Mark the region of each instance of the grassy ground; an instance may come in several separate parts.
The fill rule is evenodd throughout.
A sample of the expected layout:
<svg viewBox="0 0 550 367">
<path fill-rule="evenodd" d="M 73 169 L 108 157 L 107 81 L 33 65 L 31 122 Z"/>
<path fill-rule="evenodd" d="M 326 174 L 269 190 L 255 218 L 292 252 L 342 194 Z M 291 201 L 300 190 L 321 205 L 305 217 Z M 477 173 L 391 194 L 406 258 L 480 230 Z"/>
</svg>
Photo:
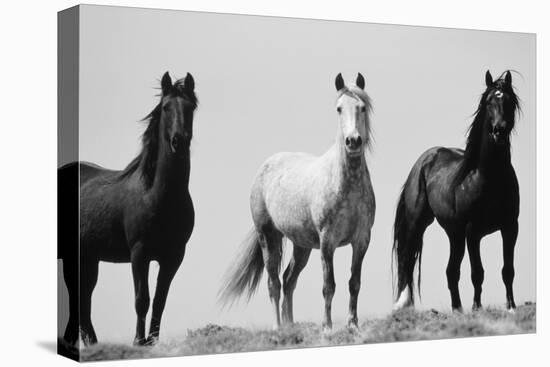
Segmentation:
<svg viewBox="0 0 550 367">
<path fill-rule="evenodd" d="M 413 310 L 405 310 L 394 313 L 384 318 L 368 320 L 363 323 L 358 331 L 346 328 L 336 329 L 327 334 L 323 333 L 320 325 L 309 323 L 299 323 L 282 329 L 278 331 L 252 330 L 233 328 L 211 324 L 197 330 L 189 330 L 186 337 L 164 341 L 153 347 L 133 347 L 128 345 L 110 344 L 101 344 L 81 350 L 82 360 L 98 360 L 147 358 L 156 357 L 237 352 L 356 344 L 452 338 L 460 337 L 531 333 L 535 332 L 536 324 L 536 304 L 527 303 L 517 308 L 516 314 L 511 314 L 501 309 L 489 308 L 485 310 L 473 313 L 458 314 L 439 312 L 435 310 L 418 312 Z"/>
</svg>

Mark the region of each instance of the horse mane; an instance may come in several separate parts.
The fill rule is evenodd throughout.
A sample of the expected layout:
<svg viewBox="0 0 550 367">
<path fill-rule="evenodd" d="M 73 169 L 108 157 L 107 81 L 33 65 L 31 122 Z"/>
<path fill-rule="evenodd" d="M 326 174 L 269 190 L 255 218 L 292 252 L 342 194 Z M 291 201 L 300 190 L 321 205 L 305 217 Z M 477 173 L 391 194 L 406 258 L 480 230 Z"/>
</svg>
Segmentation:
<svg viewBox="0 0 550 367">
<path fill-rule="evenodd" d="M 351 85 L 349 86 L 345 86 L 338 91 L 337 98 L 338 99 L 345 95 L 361 100 L 365 104 L 367 113 L 366 116 L 366 130 L 368 139 L 367 140 L 367 148 L 370 148 L 371 139 L 372 137 L 370 119 L 370 115 L 373 109 L 371 99 L 368 95 L 365 90 L 355 85 Z"/>
<path fill-rule="evenodd" d="M 458 186 L 466 177 L 469 173 L 477 167 L 482 143 L 483 131 L 486 116 L 487 100 L 490 94 L 496 89 L 501 90 L 508 95 L 509 99 L 507 103 L 511 104 L 512 108 L 512 115 L 507 122 L 511 125 L 511 131 L 514 131 L 515 125 L 515 116 L 517 112 L 521 112 L 520 100 L 515 91 L 513 86 L 508 86 L 505 82 L 505 74 L 509 71 L 504 71 L 499 78 L 495 80 L 491 86 L 487 87 L 481 96 L 478 107 L 473 115 L 474 119 L 467 131 L 466 146 L 464 152 L 464 158 L 459 167 L 453 181 L 453 187 Z"/>
<path fill-rule="evenodd" d="M 123 179 L 131 175 L 142 167 L 141 173 L 147 188 L 151 187 L 154 181 L 158 153 L 159 137 L 160 133 L 159 128 L 162 106 L 162 94 L 160 94 L 161 99 L 154 109 L 141 120 L 147 122 L 147 126 L 142 136 L 142 147 L 141 151 L 126 167 L 119 176 L 119 179 Z M 194 92 L 184 88 L 184 79 L 178 79 L 172 86 L 171 90 L 165 96 L 180 97 L 190 103 L 193 110 L 198 106 L 198 100 Z"/>
</svg>

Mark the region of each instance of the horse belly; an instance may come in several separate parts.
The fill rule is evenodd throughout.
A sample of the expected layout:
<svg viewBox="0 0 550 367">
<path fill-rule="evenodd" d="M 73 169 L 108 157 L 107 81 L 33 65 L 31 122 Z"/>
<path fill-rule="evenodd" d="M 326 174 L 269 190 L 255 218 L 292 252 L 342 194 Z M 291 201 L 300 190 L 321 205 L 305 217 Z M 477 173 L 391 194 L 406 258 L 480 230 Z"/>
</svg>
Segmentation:
<svg viewBox="0 0 550 367">
<path fill-rule="evenodd" d="M 313 230 L 305 230 L 302 228 L 298 228 L 300 229 L 292 230 L 292 229 L 282 232 L 293 244 L 301 247 L 318 249 L 320 248 L 319 237 L 317 231 Z"/>
<path fill-rule="evenodd" d="M 89 228 L 81 232 L 80 238 L 81 252 L 86 256 L 97 258 L 98 260 L 102 261 L 118 263 L 130 261 L 130 252 L 121 229 L 112 228 L 111 226 L 99 226 L 94 228 Z"/>
<path fill-rule="evenodd" d="M 302 182 L 288 182 L 288 179 L 278 179 L 276 178 L 271 180 L 267 187 L 262 190 L 261 199 L 256 201 L 253 206 L 253 216 L 256 226 L 261 228 L 263 224 L 270 223 L 280 232 L 295 244 L 302 247 L 315 248 L 319 248 L 319 237 L 317 229 L 314 224 L 309 205 L 306 185 Z"/>
<path fill-rule="evenodd" d="M 130 262 L 130 253 L 129 248 L 125 246 L 124 247 L 112 247 L 107 251 L 103 251 L 99 256 L 99 260 L 102 261 L 114 263 L 126 263 Z"/>
<path fill-rule="evenodd" d="M 318 232 L 314 225 L 310 215 L 306 210 L 296 210 L 288 209 L 284 214 L 280 212 L 271 213 L 271 217 L 274 225 L 281 233 L 296 245 L 309 248 L 319 248 L 319 237 Z"/>
<path fill-rule="evenodd" d="M 120 218 L 120 214 L 115 200 L 109 195 L 98 195 L 85 190 L 81 197 L 80 220 L 80 244 L 82 256 L 95 258 L 101 261 L 114 262 L 130 262 L 130 254 L 123 228 Z"/>
</svg>

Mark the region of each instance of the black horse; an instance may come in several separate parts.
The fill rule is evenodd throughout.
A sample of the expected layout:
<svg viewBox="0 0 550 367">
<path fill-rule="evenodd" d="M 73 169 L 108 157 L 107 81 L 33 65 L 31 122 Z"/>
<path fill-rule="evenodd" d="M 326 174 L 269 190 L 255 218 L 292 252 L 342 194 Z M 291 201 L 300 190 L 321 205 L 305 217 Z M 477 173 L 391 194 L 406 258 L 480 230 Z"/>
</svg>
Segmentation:
<svg viewBox="0 0 550 367">
<path fill-rule="evenodd" d="M 159 103 L 147 117 L 148 125 L 143 135 L 141 153 L 122 171 L 107 170 L 91 163 L 72 163 L 59 169 L 60 211 L 60 223 L 71 223 L 81 231 L 76 237 L 69 234 L 77 231 L 70 228 L 60 228 L 58 256 L 63 260 L 65 277 L 70 299 L 70 315 L 64 338 L 71 346 L 77 342 L 79 327 L 83 342 L 87 345 L 96 343 L 97 339 L 91 320 L 91 297 L 98 278 L 98 266 L 100 261 L 119 263 L 131 262 L 135 293 L 135 307 L 137 315 L 137 323 L 134 345 L 154 344 L 158 340 L 161 320 L 170 284 L 184 257 L 186 245 L 194 228 L 194 209 L 188 188 L 190 172 L 190 147 L 193 131 L 193 117 L 197 104 L 193 77 L 189 73 L 184 80 L 178 80 L 173 84 L 167 71 L 161 81 L 162 94 Z M 149 336 L 145 335 L 145 320 L 150 304 L 148 281 L 149 264 L 152 260 L 159 262 L 159 271 L 153 305 Z M 74 202 L 79 195 L 69 182 L 79 174 L 80 224 L 78 228 L 78 211 L 65 210 L 71 204 L 63 204 L 63 198 L 67 199 L 67 203 Z"/>
<path fill-rule="evenodd" d="M 514 277 L 514 249 L 518 233 L 519 197 L 518 181 L 511 163 L 510 144 L 510 135 L 514 128 L 516 113 L 520 110 L 519 101 L 512 86 L 512 78 L 509 70 L 494 81 L 488 70 L 485 77 L 486 89 L 482 96 L 473 122 L 470 127 L 465 150 L 452 148 L 434 147 L 422 154 L 413 167 L 407 179 L 398 202 L 394 228 L 394 240 L 393 251 L 397 261 L 397 301 L 393 309 L 399 309 L 413 304 L 413 273 L 416 263 L 419 262 L 418 285 L 420 292 L 420 267 L 424 231 L 436 218 L 450 239 L 450 256 L 446 272 L 453 310 L 462 311 L 459 289 L 460 267 L 467 243 L 471 267 L 471 278 L 474 288 L 473 310 L 481 308 L 481 296 L 484 271 L 480 256 L 480 240 L 485 236 L 496 231 L 501 231 L 503 246 L 503 260 L 502 277 L 506 289 L 507 309 L 513 311 L 515 307 L 512 284 Z"/>
</svg>

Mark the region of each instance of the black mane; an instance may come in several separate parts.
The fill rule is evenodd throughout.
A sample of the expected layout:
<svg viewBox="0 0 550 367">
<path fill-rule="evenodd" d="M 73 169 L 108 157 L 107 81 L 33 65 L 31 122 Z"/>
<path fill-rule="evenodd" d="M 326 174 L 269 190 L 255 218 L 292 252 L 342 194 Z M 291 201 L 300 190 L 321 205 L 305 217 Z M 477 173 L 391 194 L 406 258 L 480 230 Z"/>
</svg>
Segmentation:
<svg viewBox="0 0 550 367">
<path fill-rule="evenodd" d="M 511 112 L 507 119 L 508 124 L 510 124 L 510 131 L 514 131 L 516 113 L 521 111 L 520 101 L 514 90 L 513 86 L 509 85 L 505 83 L 505 74 L 509 71 L 505 71 L 498 79 L 494 81 L 492 85 L 488 87 L 482 95 L 477 109 L 474 114 L 474 119 L 472 123 L 468 128 L 464 158 L 455 177 L 453 186 L 460 184 L 471 171 L 476 168 L 478 164 L 484 131 L 484 127 L 486 115 L 487 101 L 492 92 L 499 90 L 506 94 L 508 98 L 507 103 L 511 105 Z M 509 140 L 507 143 L 507 149 L 509 149 Z"/>
<path fill-rule="evenodd" d="M 153 183 L 156 169 L 159 139 L 159 128 L 162 106 L 162 99 L 165 95 L 160 94 L 161 99 L 152 111 L 140 121 L 147 121 L 147 126 L 142 136 L 142 150 L 127 166 L 121 173 L 119 177 L 121 179 L 125 178 L 136 172 L 143 163 L 142 175 L 145 181 L 146 187 L 151 187 Z M 190 103 L 193 110 L 198 106 L 198 100 L 194 92 L 184 88 L 184 79 L 178 79 L 173 85 L 171 89 L 166 95 L 172 97 L 180 97 Z"/>
</svg>

